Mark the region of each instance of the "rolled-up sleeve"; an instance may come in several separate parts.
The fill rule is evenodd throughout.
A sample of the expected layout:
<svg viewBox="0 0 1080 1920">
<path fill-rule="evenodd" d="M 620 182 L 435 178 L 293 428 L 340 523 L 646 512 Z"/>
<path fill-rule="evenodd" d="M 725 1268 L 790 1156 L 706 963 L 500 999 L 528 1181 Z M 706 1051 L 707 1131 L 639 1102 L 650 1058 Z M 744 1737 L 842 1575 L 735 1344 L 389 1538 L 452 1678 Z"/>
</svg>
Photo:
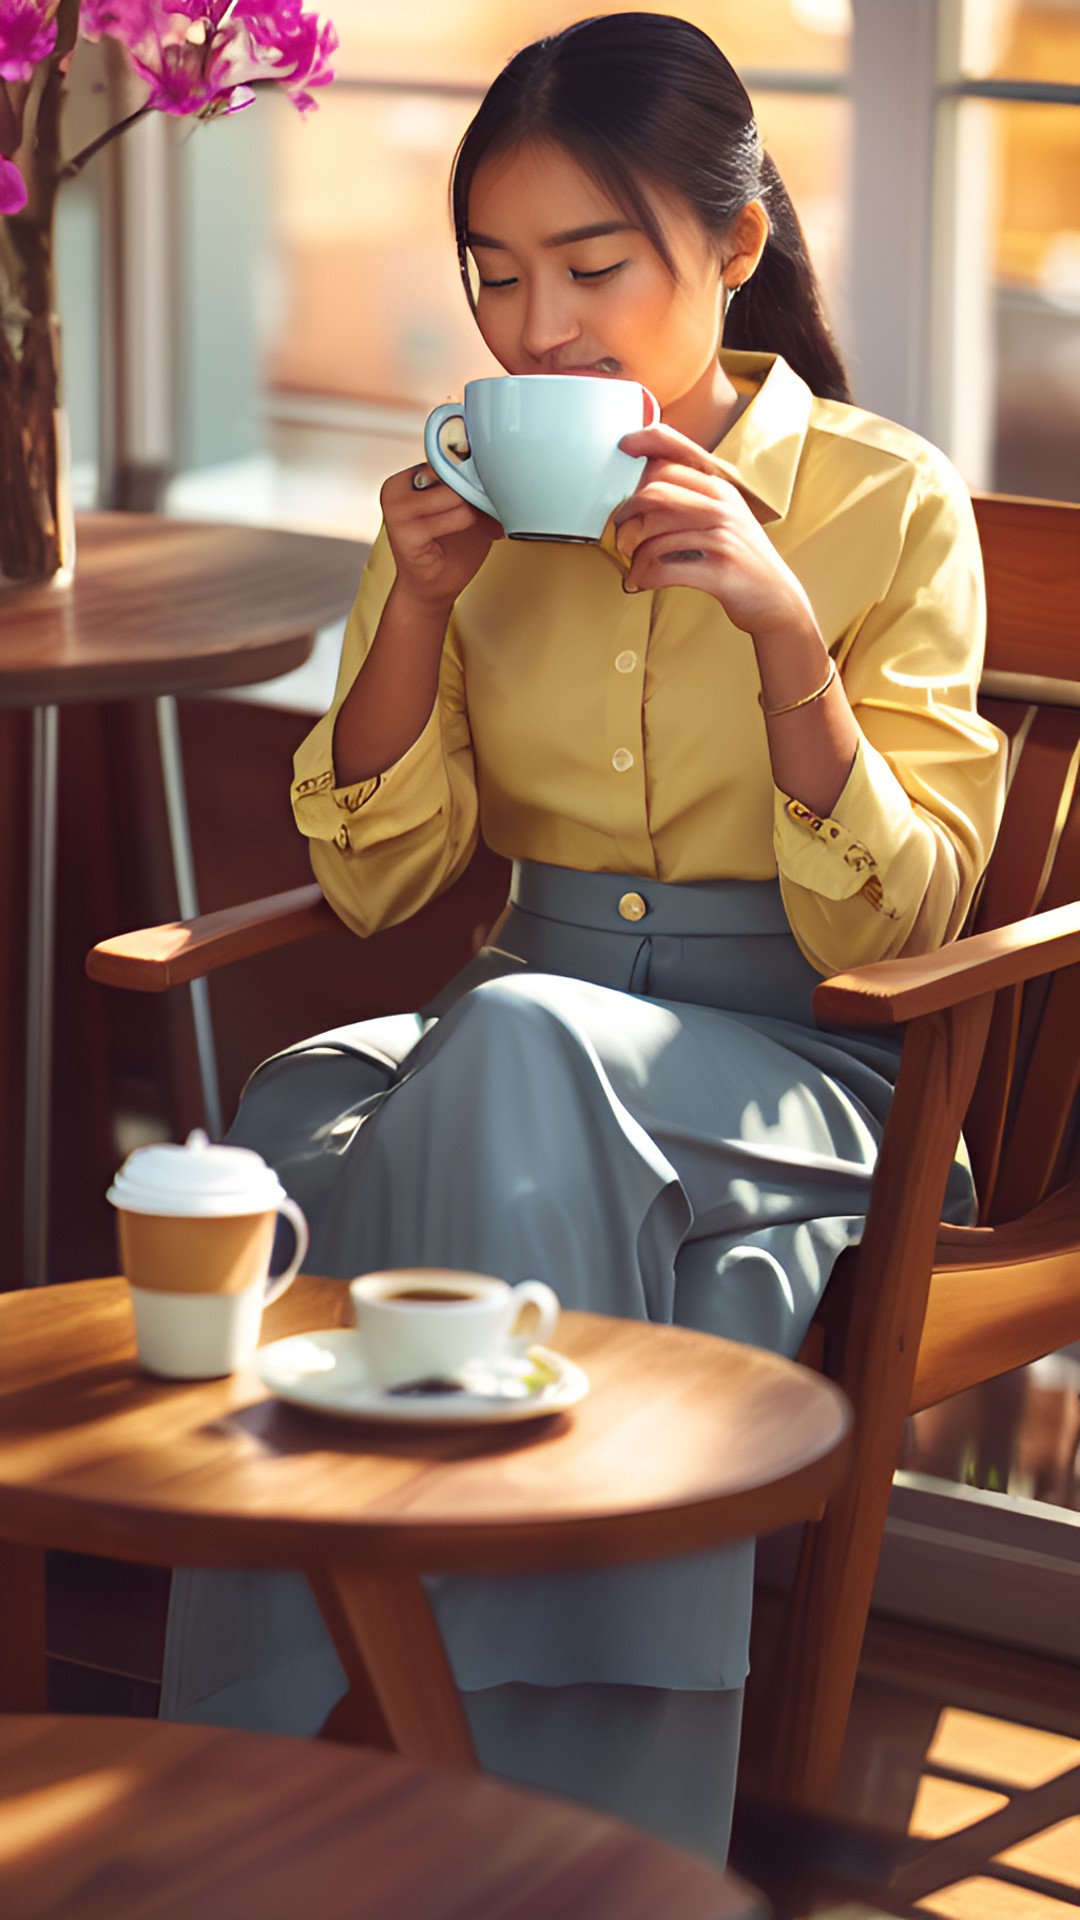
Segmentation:
<svg viewBox="0 0 1080 1920">
<path fill-rule="evenodd" d="M 337 782 L 333 757 L 333 735 L 338 712 L 361 671 L 376 632 L 394 577 L 393 558 L 383 529 L 375 543 L 345 633 L 335 696 L 329 712 L 318 722 L 296 752 L 291 797 L 297 825 L 309 841 L 312 869 L 327 899 L 342 920 L 361 936 L 404 920 L 463 873 L 476 845 L 478 812 L 471 740 L 465 706 L 460 657 L 452 621 L 443 653 L 436 702 L 421 735 L 401 758 L 375 777 L 344 787 Z"/>
<path fill-rule="evenodd" d="M 855 762 L 829 818 L 821 818 L 792 795 L 776 792 L 773 847 L 788 915 L 802 950 L 822 972 L 830 972 L 901 954 L 932 951 L 959 933 L 996 835 L 1004 794 L 1005 742 L 975 708 L 985 637 L 985 597 L 977 529 L 966 489 L 948 464 L 928 450 L 899 533 L 896 562 L 887 590 L 833 649 L 861 735 Z"/>
</svg>

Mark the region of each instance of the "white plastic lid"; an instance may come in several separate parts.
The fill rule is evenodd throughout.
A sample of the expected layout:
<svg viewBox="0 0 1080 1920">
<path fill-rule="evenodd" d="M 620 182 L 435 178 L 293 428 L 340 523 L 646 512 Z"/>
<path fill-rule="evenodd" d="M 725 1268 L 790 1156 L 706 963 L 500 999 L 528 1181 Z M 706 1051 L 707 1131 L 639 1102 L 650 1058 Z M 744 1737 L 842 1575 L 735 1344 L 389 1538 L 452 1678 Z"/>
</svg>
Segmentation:
<svg viewBox="0 0 1080 1920">
<path fill-rule="evenodd" d="M 256 1151 L 225 1145 L 212 1145 L 203 1131 L 192 1131 L 185 1145 L 155 1144 L 134 1150 L 119 1169 L 106 1197 L 116 1206 L 130 1212 L 157 1215 L 215 1217 L 259 1213 L 276 1209 L 285 1195 L 276 1175 Z"/>
</svg>

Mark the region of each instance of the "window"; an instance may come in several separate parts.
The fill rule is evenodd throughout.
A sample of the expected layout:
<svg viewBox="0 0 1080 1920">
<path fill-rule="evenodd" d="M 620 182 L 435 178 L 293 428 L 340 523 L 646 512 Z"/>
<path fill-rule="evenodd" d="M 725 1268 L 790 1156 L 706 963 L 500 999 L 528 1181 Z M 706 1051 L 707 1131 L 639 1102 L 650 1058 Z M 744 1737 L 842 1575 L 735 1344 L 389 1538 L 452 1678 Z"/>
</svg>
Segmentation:
<svg viewBox="0 0 1080 1920">
<path fill-rule="evenodd" d="M 944 46 L 941 102 L 937 352 L 944 367 L 945 396 L 938 415 L 940 437 L 972 483 L 1001 491 L 1080 500 L 1080 211 L 1075 184 L 1080 176 L 1080 11 L 1067 0 L 983 0 L 950 13 Z"/>
<path fill-rule="evenodd" d="M 1080 158 L 1080 11 L 1071 0 L 815 0 L 670 0 L 720 41 L 747 82 L 766 138 L 802 217 L 859 399 L 936 438 L 972 485 L 1079 498 L 1080 228 L 1073 187 Z M 237 503 L 224 469 L 243 460 L 249 510 L 369 529 L 377 509 L 377 478 L 413 456 L 421 413 L 488 365 L 459 290 L 445 204 L 448 161 L 484 85 L 515 45 L 586 10 L 527 0 L 407 0 L 381 11 L 364 0 L 326 0 L 341 35 L 340 77 L 305 123 L 273 97 L 221 126 L 171 128 L 174 166 L 132 252 L 138 261 L 167 229 L 177 267 L 170 350 L 157 353 L 173 422 L 172 463 L 184 476 L 173 502 Z M 67 344 L 77 454 L 92 478 L 96 435 L 87 397 L 95 360 L 90 179 L 66 190 L 60 230 Z M 137 170 L 134 141 L 110 150 L 129 174 Z M 144 301 L 150 276 L 143 267 L 124 299 Z M 86 67 L 79 112 L 88 113 L 94 76 Z M 146 337 L 161 347 L 161 300 Z M 103 449 L 128 427 L 107 419 Z M 126 377 L 113 350 L 112 386 Z"/>
</svg>

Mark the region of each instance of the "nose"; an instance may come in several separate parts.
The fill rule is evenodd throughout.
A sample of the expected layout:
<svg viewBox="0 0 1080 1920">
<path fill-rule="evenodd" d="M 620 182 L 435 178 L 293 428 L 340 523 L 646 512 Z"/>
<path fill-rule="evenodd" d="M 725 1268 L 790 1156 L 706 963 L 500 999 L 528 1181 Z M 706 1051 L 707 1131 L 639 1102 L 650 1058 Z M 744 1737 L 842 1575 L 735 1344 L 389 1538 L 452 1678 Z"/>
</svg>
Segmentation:
<svg viewBox="0 0 1080 1920">
<path fill-rule="evenodd" d="M 521 333 L 522 347 L 529 357 L 538 362 L 546 360 L 579 337 L 581 329 L 576 315 L 572 284 L 567 281 L 560 284 L 545 280 L 541 282 L 534 281 L 528 291 Z"/>
</svg>

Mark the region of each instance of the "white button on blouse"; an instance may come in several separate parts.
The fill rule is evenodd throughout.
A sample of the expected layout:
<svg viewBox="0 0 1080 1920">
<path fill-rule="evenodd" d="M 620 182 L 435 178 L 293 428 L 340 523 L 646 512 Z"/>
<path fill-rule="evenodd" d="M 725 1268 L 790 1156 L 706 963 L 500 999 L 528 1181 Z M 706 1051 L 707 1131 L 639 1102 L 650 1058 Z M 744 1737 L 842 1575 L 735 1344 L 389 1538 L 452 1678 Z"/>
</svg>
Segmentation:
<svg viewBox="0 0 1080 1920">
<path fill-rule="evenodd" d="M 634 755 L 625 748 L 619 747 L 612 755 L 612 766 L 618 772 L 628 771 L 634 764 Z"/>
</svg>

